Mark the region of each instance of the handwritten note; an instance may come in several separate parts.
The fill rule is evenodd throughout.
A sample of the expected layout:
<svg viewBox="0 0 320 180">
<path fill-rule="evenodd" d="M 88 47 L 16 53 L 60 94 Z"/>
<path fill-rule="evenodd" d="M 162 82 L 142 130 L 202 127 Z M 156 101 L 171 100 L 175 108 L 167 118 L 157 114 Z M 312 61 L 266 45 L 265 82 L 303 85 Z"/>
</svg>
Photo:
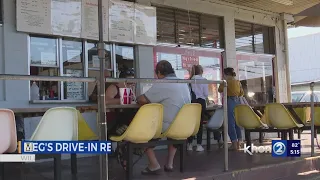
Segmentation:
<svg viewBox="0 0 320 180">
<path fill-rule="evenodd" d="M 134 35 L 135 40 L 134 40 L 136 44 L 155 45 L 156 43 L 157 36 L 156 17 L 156 8 L 154 7 L 146 6 L 138 4 L 135 4 L 135 37 Z"/>
<path fill-rule="evenodd" d="M 67 61 L 70 62 L 81 62 L 81 50 L 67 50 Z"/>
<path fill-rule="evenodd" d="M 119 42 L 130 43 L 134 43 L 134 3 L 124 1 L 114 0 L 110 0 L 109 5 L 110 6 L 109 11 L 109 39 L 110 41 Z"/>
<path fill-rule="evenodd" d="M 83 0 L 82 3 L 82 30 L 81 37 L 83 38 L 97 40 L 99 39 L 99 28 L 98 11 L 98 0 Z M 108 41 L 108 28 L 109 24 L 108 20 L 109 15 L 108 10 L 109 12 L 109 1 L 107 0 L 103 0 L 103 21 L 104 29 L 103 27 L 104 33 L 104 41 Z"/>
<path fill-rule="evenodd" d="M 17 5 L 16 13 L 17 27 L 17 31 L 31 32 L 36 33 L 40 33 L 51 34 L 51 0 L 18 0 L 16 1 Z"/>
<path fill-rule="evenodd" d="M 66 83 L 67 89 L 67 99 L 78 100 L 83 100 L 84 98 L 84 83 L 80 82 L 68 82 Z M 83 75 L 83 71 L 81 70 L 70 69 L 66 69 L 66 76 L 77 77 L 82 77 Z"/>
<path fill-rule="evenodd" d="M 81 0 L 52 0 L 51 3 L 51 14 L 52 16 L 51 21 L 51 25 L 53 34 L 57 35 L 75 37 L 80 37 L 81 33 Z"/>
</svg>

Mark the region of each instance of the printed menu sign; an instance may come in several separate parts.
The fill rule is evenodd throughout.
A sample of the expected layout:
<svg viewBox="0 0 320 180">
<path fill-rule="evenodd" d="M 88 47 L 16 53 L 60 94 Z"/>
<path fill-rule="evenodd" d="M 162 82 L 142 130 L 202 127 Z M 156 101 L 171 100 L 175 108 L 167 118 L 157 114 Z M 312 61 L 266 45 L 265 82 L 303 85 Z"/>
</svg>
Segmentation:
<svg viewBox="0 0 320 180">
<path fill-rule="evenodd" d="M 188 56 L 182 55 L 181 58 L 182 64 L 182 68 L 187 69 L 191 68 L 193 65 L 198 65 L 199 63 L 199 57 L 192 56 Z"/>
<path fill-rule="evenodd" d="M 155 7 L 151 7 L 138 4 L 135 4 L 135 34 L 134 39 L 135 37 L 135 43 L 140 44 L 151 45 L 155 45 L 156 43 L 157 34 L 156 21 L 156 9 Z"/>
<path fill-rule="evenodd" d="M 109 11 L 109 40 L 111 41 L 118 42 L 133 43 L 134 41 L 134 3 L 124 1 L 114 0 L 110 0 L 109 5 L 110 6 Z"/>
<path fill-rule="evenodd" d="M 66 82 L 66 95 L 67 99 L 78 100 L 83 100 L 84 98 L 84 83 L 82 82 Z M 70 69 L 66 69 L 66 76 L 77 77 L 82 77 L 83 73 L 83 71 L 81 70 Z"/>
<path fill-rule="evenodd" d="M 82 38 L 98 40 L 99 38 L 99 30 L 98 9 L 98 0 L 83 0 L 82 3 L 82 29 L 81 36 Z M 108 28 L 109 24 L 108 20 L 109 12 L 109 0 L 103 0 L 103 15 L 104 35 L 104 41 L 108 41 Z"/>
<path fill-rule="evenodd" d="M 42 33 L 51 34 L 51 0 L 17 0 L 16 3 L 16 9 L 17 31 L 31 32 L 36 33 Z"/>
<path fill-rule="evenodd" d="M 57 35 L 75 37 L 80 37 L 81 33 L 81 0 L 52 0 L 51 3 L 51 16 L 52 14 L 51 25 L 53 34 Z"/>
</svg>

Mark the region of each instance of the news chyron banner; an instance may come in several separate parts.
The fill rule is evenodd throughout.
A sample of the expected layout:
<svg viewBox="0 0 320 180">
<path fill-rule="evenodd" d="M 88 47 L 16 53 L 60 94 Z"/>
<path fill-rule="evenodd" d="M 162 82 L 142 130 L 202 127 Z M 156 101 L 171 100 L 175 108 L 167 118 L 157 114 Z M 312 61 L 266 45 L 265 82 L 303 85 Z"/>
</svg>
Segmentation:
<svg viewBox="0 0 320 180">
<path fill-rule="evenodd" d="M 19 153 L 24 154 L 108 154 L 112 152 L 111 143 L 112 142 L 106 141 L 23 141 L 19 142 L 19 148 L 18 146 Z"/>
</svg>

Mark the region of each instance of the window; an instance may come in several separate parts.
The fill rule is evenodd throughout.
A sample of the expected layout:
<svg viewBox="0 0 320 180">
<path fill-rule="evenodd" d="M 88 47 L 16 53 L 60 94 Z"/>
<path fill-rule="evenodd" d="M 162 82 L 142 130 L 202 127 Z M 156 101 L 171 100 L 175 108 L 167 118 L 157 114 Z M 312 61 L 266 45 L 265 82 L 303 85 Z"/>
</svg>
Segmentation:
<svg viewBox="0 0 320 180">
<path fill-rule="evenodd" d="M 30 37 L 30 64 L 31 62 L 30 71 L 30 75 L 53 76 L 59 76 L 60 74 L 59 68 L 58 51 L 58 41 L 57 39 L 38 37 Z M 31 100 L 56 100 L 60 99 L 60 83 L 56 82 L 38 81 L 40 82 L 31 82 Z"/>
<path fill-rule="evenodd" d="M 237 51 L 250 52 L 262 54 L 275 54 L 274 35 L 274 28 L 255 24 L 235 20 L 235 31 L 236 45 L 236 49 Z"/>
<path fill-rule="evenodd" d="M 57 76 L 84 77 L 94 77 L 99 78 L 100 72 L 99 74 L 100 62 L 98 56 L 97 42 L 93 41 L 85 41 L 81 39 L 67 38 L 59 38 L 61 39 L 47 37 L 30 36 L 30 75 Z M 86 100 L 93 90 L 95 86 L 95 83 L 72 82 L 44 82 L 30 82 L 30 100 Z M 117 77 L 119 74 L 119 69 L 124 68 L 122 67 L 134 68 L 134 50 L 133 46 L 129 46 L 112 44 L 105 44 L 105 50 L 106 54 L 105 59 L 105 73 L 106 77 Z"/>
<path fill-rule="evenodd" d="M 269 55 L 261 55 L 251 54 L 237 53 L 236 57 L 238 61 L 238 75 L 243 87 L 245 95 L 249 103 L 254 104 L 270 103 L 274 102 L 274 98 L 273 67 L 273 56 Z"/>
<path fill-rule="evenodd" d="M 304 93 L 292 93 L 291 98 L 292 96 L 292 102 L 300 102 L 301 98 L 303 97 Z"/>
<path fill-rule="evenodd" d="M 216 50 L 206 48 L 198 49 L 200 48 L 182 47 L 178 48 L 174 47 L 162 46 L 158 46 L 154 48 L 155 58 L 155 64 L 161 60 L 165 60 L 169 61 L 174 69 L 176 74 L 178 78 L 183 79 L 188 79 L 190 76 L 189 71 L 193 65 L 197 64 L 202 66 L 204 71 L 203 76 L 205 78 L 208 80 L 221 80 L 221 52 Z M 209 94 L 209 104 L 211 103 L 219 104 L 221 103 L 218 91 L 217 92 L 218 84 L 208 84 Z"/>
<path fill-rule="evenodd" d="M 219 17 L 197 13 L 185 11 L 186 10 L 179 10 L 168 8 L 161 7 L 157 7 L 157 42 L 164 43 L 178 44 L 185 45 L 206 47 L 213 48 L 224 48 L 223 25 L 223 19 Z"/>
</svg>

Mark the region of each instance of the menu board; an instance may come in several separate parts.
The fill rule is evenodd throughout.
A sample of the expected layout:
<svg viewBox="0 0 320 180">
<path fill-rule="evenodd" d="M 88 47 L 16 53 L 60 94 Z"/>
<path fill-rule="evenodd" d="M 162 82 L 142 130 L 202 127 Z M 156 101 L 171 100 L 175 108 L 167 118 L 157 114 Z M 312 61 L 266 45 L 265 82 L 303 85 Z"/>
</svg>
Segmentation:
<svg viewBox="0 0 320 180">
<path fill-rule="evenodd" d="M 82 82 L 66 82 L 66 95 L 67 99 L 78 100 L 83 100 L 84 98 L 84 83 Z M 83 73 L 83 71 L 81 70 L 70 69 L 66 69 L 66 76 L 77 77 L 82 77 Z"/>
<path fill-rule="evenodd" d="M 99 40 L 99 25 L 98 0 L 16 0 L 17 2 L 16 8 L 17 18 L 17 30 L 31 33 L 55 35 L 67 37 L 74 37 L 95 40 Z M 103 40 L 114 42 L 135 44 L 156 45 L 157 34 L 156 21 L 156 8 L 120 0 L 102 0 L 103 17 Z"/>
<path fill-rule="evenodd" d="M 17 31 L 31 32 L 36 33 L 42 33 L 51 34 L 51 0 L 17 0 L 16 3 L 16 11 Z"/>
<path fill-rule="evenodd" d="M 98 40 L 99 38 L 99 30 L 98 9 L 98 0 L 83 0 L 82 3 L 82 28 L 81 37 L 87 39 L 91 39 Z M 108 20 L 109 14 L 109 0 L 103 0 L 103 24 L 104 26 L 103 30 L 104 30 L 103 36 L 104 41 L 108 41 L 108 28 L 109 24 Z"/>
<path fill-rule="evenodd" d="M 51 0 L 51 26 L 53 34 L 57 35 L 73 37 L 80 37 L 81 35 L 81 0 Z"/>
<path fill-rule="evenodd" d="M 124 1 L 116 0 L 110 0 L 109 5 L 109 41 L 128 43 L 134 43 L 134 3 Z"/>
<path fill-rule="evenodd" d="M 146 6 L 138 4 L 135 4 L 135 34 L 134 38 L 135 43 L 140 44 L 150 45 L 154 45 L 156 44 L 157 36 L 156 17 L 156 8 L 154 7 Z"/>
</svg>

